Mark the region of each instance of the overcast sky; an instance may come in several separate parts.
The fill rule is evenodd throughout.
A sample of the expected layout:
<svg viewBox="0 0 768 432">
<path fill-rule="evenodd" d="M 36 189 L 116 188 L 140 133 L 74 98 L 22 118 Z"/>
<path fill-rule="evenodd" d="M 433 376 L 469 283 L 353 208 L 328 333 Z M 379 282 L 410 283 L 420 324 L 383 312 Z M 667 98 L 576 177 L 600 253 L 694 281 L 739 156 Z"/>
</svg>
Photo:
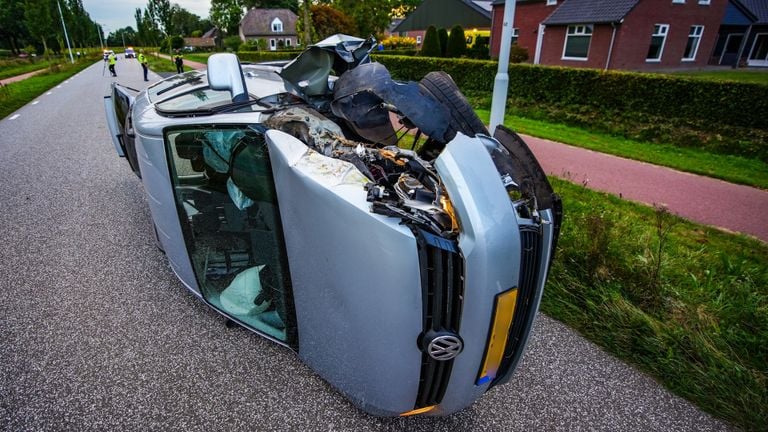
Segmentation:
<svg viewBox="0 0 768 432">
<path fill-rule="evenodd" d="M 125 27 L 130 26 L 136 31 L 135 10 L 138 8 L 145 9 L 147 5 L 147 0 L 83 0 L 83 4 L 93 21 L 102 25 L 106 34 Z M 209 17 L 210 0 L 171 0 L 171 4 L 177 3 L 186 10 L 203 18 Z"/>
</svg>

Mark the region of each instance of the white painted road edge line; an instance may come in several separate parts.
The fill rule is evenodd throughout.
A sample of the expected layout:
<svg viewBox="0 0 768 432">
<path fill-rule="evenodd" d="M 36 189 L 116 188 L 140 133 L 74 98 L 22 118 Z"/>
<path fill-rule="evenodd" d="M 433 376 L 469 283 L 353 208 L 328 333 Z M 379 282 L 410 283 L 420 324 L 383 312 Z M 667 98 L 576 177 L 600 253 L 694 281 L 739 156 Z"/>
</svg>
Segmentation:
<svg viewBox="0 0 768 432">
<path fill-rule="evenodd" d="M 8 119 L 13 120 L 17 118 L 20 117 L 20 114 L 16 114 L 12 116 Z"/>
<path fill-rule="evenodd" d="M 33 101 L 32 104 L 33 105 L 40 103 L 39 102 L 39 100 L 35 100 L 37 101 Z"/>
<path fill-rule="evenodd" d="M 57 89 L 61 88 L 61 85 L 59 85 L 56 87 Z"/>
<path fill-rule="evenodd" d="M 50 95 L 53 93 L 51 92 L 47 92 L 46 95 Z"/>
</svg>

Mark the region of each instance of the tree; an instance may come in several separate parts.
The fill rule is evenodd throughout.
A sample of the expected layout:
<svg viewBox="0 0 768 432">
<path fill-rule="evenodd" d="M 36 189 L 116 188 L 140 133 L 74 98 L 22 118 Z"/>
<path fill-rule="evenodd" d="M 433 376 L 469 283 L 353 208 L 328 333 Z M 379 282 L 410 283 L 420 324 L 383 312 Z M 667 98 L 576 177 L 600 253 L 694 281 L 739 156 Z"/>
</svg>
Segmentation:
<svg viewBox="0 0 768 432">
<path fill-rule="evenodd" d="M 445 57 L 446 55 L 447 46 L 448 42 L 448 31 L 444 28 L 442 28 L 438 30 L 438 38 L 440 43 L 441 55 L 441 56 Z"/>
<path fill-rule="evenodd" d="M 298 14 L 299 8 L 299 4 L 298 0 L 242 0 L 241 5 L 249 9 L 254 7 L 261 8 L 270 8 L 275 9 L 280 8 L 289 9 L 294 12 Z"/>
<path fill-rule="evenodd" d="M 170 0 L 148 0 L 147 8 L 153 21 L 155 22 L 157 28 L 161 29 L 167 36 L 174 33 L 172 17 L 173 19 L 173 11 L 170 4 Z"/>
<path fill-rule="evenodd" d="M 53 27 L 53 20 L 50 11 L 50 4 L 48 0 L 25 0 L 24 6 L 25 10 L 24 15 L 27 28 L 32 36 L 41 40 L 43 45 L 44 53 L 47 58 L 48 54 L 47 38 L 54 33 Z"/>
<path fill-rule="evenodd" d="M 191 36 L 194 31 L 200 31 L 200 36 L 207 28 L 203 27 L 202 21 L 199 16 L 196 15 L 179 6 L 177 3 L 172 6 L 173 13 L 172 14 L 172 27 L 175 35 Z"/>
<path fill-rule="evenodd" d="M 25 42 L 25 40 L 29 35 L 27 28 L 24 24 L 25 20 L 25 16 L 24 3 L 14 0 L 0 0 L 0 38 L 6 41 L 9 47 L 14 54 L 19 54 Z"/>
<path fill-rule="evenodd" d="M 353 20 L 342 12 L 328 5 L 319 4 L 311 6 L 311 19 L 313 27 L 316 33 L 316 37 L 321 40 L 338 33 L 349 34 L 356 34 L 357 30 Z"/>
<path fill-rule="evenodd" d="M 387 0 L 367 0 L 363 1 L 355 0 L 332 0 L 330 3 L 335 7 L 343 12 L 348 16 L 352 17 L 358 30 L 357 35 L 361 37 L 366 37 L 381 33 L 390 25 L 393 7 L 403 1 Z"/>
<path fill-rule="evenodd" d="M 210 19 L 217 27 L 229 35 L 238 33 L 239 23 L 243 15 L 243 10 L 238 0 L 211 0 Z"/>
<path fill-rule="evenodd" d="M 464 32 L 462 27 L 457 25 L 452 28 L 449 36 L 447 49 L 446 50 L 446 57 L 460 57 L 465 54 L 466 50 L 466 41 Z"/>
<path fill-rule="evenodd" d="M 421 55 L 431 57 L 441 57 L 439 41 L 436 28 L 433 26 L 429 26 L 426 32 L 423 43 L 421 49 Z"/>
</svg>

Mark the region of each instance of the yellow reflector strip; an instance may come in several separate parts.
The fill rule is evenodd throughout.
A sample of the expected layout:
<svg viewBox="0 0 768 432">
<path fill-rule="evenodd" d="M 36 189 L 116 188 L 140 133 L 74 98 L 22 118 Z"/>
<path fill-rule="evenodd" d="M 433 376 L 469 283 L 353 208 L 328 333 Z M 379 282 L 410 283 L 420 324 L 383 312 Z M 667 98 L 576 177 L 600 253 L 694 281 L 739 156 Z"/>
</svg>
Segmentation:
<svg viewBox="0 0 768 432">
<path fill-rule="evenodd" d="M 436 407 L 436 405 L 432 405 L 434 406 L 429 406 L 402 413 L 401 412 L 400 416 L 408 416 L 425 413 L 430 411 Z"/>
<path fill-rule="evenodd" d="M 480 374 L 477 381 L 478 385 L 482 384 L 491 380 L 495 377 L 502 359 L 507 342 L 509 330 L 515 311 L 517 292 L 517 288 L 515 288 L 497 295 L 496 300 L 494 320 L 492 324 L 486 354 Z"/>
</svg>

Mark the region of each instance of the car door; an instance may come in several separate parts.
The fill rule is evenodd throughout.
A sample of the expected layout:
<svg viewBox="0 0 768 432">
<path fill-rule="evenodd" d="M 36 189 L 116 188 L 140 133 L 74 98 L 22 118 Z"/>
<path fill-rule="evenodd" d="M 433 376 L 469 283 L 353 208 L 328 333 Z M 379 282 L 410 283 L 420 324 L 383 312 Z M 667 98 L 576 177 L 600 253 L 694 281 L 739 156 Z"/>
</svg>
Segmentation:
<svg viewBox="0 0 768 432">
<path fill-rule="evenodd" d="M 133 130 L 133 125 L 131 113 L 131 109 L 135 100 L 138 91 L 112 83 L 110 94 L 105 96 L 104 100 L 108 126 L 116 151 L 120 157 L 126 157 L 132 170 L 137 176 L 141 177 L 135 146 L 135 134 Z"/>
</svg>

